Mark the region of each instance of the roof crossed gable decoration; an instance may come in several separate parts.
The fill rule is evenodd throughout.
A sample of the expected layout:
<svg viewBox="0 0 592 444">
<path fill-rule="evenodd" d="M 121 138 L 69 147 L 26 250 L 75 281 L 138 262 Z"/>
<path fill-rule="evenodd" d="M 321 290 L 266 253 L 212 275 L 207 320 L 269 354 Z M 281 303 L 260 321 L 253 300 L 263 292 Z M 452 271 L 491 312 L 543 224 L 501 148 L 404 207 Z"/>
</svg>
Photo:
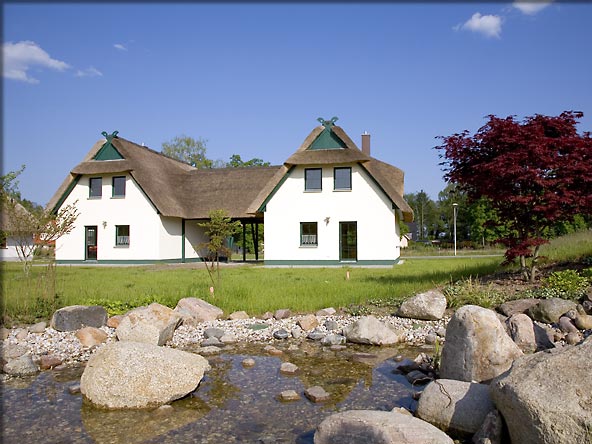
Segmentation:
<svg viewBox="0 0 592 444">
<path fill-rule="evenodd" d="M 120 160 L 124 158 L 118 150 L 113 146 L 112 142 L 113 138 L 117 138 L 118 131 L 114 131 L 110 136 L 107 132 L 103 131 L 102 134 L 106 139 L 105 143 L 93 158 L 95 160 L 101 161 L 114 160 Z"/>
<path fill-rule="evenodd" d="M 338 119 L 338 117 L 334 117 L 328 121 L 320 117 L 317 120 L 322 124 L 324 128 L 322 131 L 307 149 L 308 150 L 319 150 L 342 149 L 346 149 L 347 147 L 343 140 L 337 136 L 333 130 L 335 123 Z"/>
</svg>

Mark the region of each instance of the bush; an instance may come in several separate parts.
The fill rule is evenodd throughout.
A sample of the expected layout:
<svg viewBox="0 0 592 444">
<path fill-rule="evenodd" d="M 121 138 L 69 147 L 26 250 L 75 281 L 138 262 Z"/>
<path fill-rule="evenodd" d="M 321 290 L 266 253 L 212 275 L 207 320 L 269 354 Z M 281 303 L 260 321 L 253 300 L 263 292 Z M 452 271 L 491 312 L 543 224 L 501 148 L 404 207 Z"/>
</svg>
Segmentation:
<svg viewBox="0 0 592 444">
<path fill-rule="evenodd" d="M 541 291 L 543 297 L 558 297 L 568 299 L 577 300 L 585 294 L 587 289 L 590 284 L 589 278 L 585 276 L 581 276 L 575 270 L 571 270 L 558 271 L 552 273 L 544 280 L 545 286 Z"/>
<path fill-rule="evenodd" d="M 476 279 L 469 278 L 459 281 L 444 288 L 443 292 L 447 300 L 449 308 L 457 308 L 466 305 L 477 305 L 486 308 L 490 308 L 495 307 L 506 301 L 506 298 L 504 294 L 494 289 L 492 285 L 483 285 Z"/>
</svg>

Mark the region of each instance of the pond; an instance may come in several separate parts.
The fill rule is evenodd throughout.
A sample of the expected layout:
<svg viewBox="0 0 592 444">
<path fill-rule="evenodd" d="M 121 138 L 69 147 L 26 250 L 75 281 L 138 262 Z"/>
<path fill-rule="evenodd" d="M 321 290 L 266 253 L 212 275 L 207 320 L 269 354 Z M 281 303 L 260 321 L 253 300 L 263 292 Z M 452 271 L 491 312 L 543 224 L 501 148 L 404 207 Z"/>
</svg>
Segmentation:
<svg viewBox="0 0 592 444">
<path fill-rule="evenodd" d="M 356 346 L 335 350 L 310 342 L 303 342 L 293 349 L 285 348 L 282 356 L 269 356 L 260 344 L 239 344 L 223 349 L 220 354 L 208 357 L 212 368 L 194 392 L 164 409 L 111 411 L 94 408 L 78 393 L 71 394 L 70 388 L 79 383 L 83 367 L 72 367 L 62 370 L 46 371 L 35 377 L 12 379 L 5 382 L 3 388 L 3 443 L 108 443 L 112 444 L 161 443 L 287 443 L 312 444 L 315 429 L 324 418 L 338 411 L 358 409 L 390 410 L 397 406 L 415 410 L 414 392 L 420 389 L 412 387 L 404 376 L 396 371 L 395 355 L 413 358 L 421 351 L 431 354 L 430 349 Z M 330 400 L 322 403 L 313 403 L 303 395 L 304 389 L 320 385 L 331 395 Z M 300 367 L 296 375 L 284 375 L 279 372 L 281 362 L 290 362 Z M 288 402 L 280 401 L 277 395 L 286 390 L 296 390 L 302 399 Z M 255 366 L 246 369 L 241 363 L 247 358 L 254 358 Z"/>
</svg>

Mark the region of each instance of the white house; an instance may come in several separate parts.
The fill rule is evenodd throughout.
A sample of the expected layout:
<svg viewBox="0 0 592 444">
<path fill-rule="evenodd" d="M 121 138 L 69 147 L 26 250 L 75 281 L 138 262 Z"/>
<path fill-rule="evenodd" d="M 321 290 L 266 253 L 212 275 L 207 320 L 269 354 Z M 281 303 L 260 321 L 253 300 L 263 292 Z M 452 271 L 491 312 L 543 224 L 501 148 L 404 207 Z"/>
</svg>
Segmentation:
<svg viewBox="0 0 592 444">
<path fill-rule="evenodd" d="M 29 211 L 19 203 L 10 201 L 10 205 L 14 205 L 14 212 L 9 211 L 3 203 L 0 215 L 0 261 L 17 261 L 25 259 L 22 255 L 26 255 L 29 259 L 34 249 L 34 243 L 33 234 L 29 232 L 23 232 L 23 227 L 19 225 L 18 221 L 11 220 L 11 215 L 17 213 L 17 219 L 26 217 L 30 215 Z"/>
<path fill-rule="evenodd" d="M 80 213 L 74 230 L 56 242 L 56 258 L 59 263 L 91 262 L 112 263 L 186 262 L 202 259 L 193 247 L 207 241 L 197 222 L 208 219 L 209 210 L 224 209 L 234 219 L 246 224 L 265 223 L 265 264 L 277 266 L 310 265 L 390 265 L 398 260 L 400 248 L 399 220 L 412 221 L 412 211 L 403 199 L 403 171 L 370 157 L 369 135 L 363 135 L 363 150 L 358 149 L 342 129 L 334 124 L 335 118 L 314 129 L 301 146 L 282 166 L 243 168 L 199 169 L 167 157 L 160 153 L 118 137 L 116 132 L 95 144 L 83 161 L 73 169 L 48 205 L 56 211 L 62 205 L 75 203 Z"/>
</svg>

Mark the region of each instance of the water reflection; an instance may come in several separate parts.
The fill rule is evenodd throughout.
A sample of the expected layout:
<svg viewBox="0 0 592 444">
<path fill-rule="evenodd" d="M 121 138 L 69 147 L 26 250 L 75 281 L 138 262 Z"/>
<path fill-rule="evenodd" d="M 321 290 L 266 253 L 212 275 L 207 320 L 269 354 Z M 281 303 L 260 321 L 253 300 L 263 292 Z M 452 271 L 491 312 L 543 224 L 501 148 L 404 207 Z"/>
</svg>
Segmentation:
<svg viewBox="0 0 592 444">
<path fill-rule="evenodd" d="M 398 354 L 413 358 L 419 351 L 388 348 L 349 346 L 343 350 L 332 350 L 314 343 L 302 343 L 297 350 L 284 349 L 284 354 L 278 357 L 265 354 L 262 345 L 234 346 L 220 355 L 208 358 L 212 367 L 193 394 L 171 404 L 170 408 L 153 410 L 111 411 L 95 408 L 78 395 L 69 394 L 68 387 L 78 382 L 83 368 L 45 372 L 34 378 L 7 381 L 3 389 L 3 442 L 20 444 L 24 442 L 51 443 L 205 443 L 312 443 L 314 429 L 327 416 L 337 411 L 352 409 L 389 410 L 397 406 L 414 408 L 413 389 L 403 376 L 393 373 L 396 364 L 390 358 Z M 277 397 L 282 391 L 293 390 L 302 395 L 305 389 L 320 384 L 332 397 L 325 403 L 313 404 L 303 396 L 299 401 L 280 402 Z M 291 362 L 300 368 L 296 375 L 281 374 L 279 369 L 282 362 Z M 241 363 L 248 356 L 255 360 L 254 368 L 244 368 Z"/>
</svg>

